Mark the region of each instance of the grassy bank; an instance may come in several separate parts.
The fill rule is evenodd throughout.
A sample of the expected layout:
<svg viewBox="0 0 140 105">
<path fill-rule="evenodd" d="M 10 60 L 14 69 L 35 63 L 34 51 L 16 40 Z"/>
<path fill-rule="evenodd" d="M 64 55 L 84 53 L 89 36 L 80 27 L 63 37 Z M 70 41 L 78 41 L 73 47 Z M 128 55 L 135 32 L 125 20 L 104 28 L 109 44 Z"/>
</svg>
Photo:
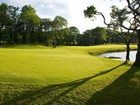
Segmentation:
<svg viewBox="0 0 140 105">
<path fill-rule="evenodd" d="M 0 104 L 7 105 L 139 105 L 140 101 L 139 97 L 140 95 L 140 68 L 133 67 L 130 65 L 125 65 L 120 61 L 116 61 L 95 56 L 94 55 L 100 54 L 106 52 L 116 51 L 120 51 L 125 50 L 125 45 L 103 45 L 99 46 L 82 47 L 74 46 L 70 47 L 66 46 L 55 48 L 50 48 L 43 46 L 15 46 L 7 48 L 1 48 L 0 51 Z M 135 44 L 130 48 L 136 49 Z M 89 55 L 92 54 L 93 56 Z"/>
</svg>

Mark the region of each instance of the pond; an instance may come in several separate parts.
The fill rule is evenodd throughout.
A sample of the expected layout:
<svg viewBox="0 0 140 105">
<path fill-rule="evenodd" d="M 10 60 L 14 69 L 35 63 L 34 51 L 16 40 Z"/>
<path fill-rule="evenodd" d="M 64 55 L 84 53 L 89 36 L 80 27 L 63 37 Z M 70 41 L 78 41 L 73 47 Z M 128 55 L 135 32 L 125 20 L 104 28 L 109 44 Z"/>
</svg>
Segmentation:
<svg viewBox="0 0 140 105">
<path fill-rule="evenodd" d="M 126 54 L 126 52 L 113 52 L 111 53 L 107 53 L 100 55 L 103 57 L 105 57 L 119 60 L 125 60 Z M 130 51 L 130 61 L 134 62 L 135 60 L 136 55 L 136 51 Z"/>
</svg>

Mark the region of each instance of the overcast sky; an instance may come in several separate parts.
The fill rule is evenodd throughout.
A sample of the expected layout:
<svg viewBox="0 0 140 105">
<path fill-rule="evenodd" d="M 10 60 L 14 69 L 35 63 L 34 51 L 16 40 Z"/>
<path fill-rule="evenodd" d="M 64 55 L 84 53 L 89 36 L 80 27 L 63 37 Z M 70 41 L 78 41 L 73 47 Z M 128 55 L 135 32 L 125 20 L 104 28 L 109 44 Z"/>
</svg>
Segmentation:
<svg viewBox="0 0 140 105">
<path fill-rule="evenodd" d="M 103 12 L 104 14 L 107 18 L 109 21 L 109 17 L 110 7 L 113 5 L 119 6 L 120 8 L 124 6 L 125 4 L 125 0 L 122 1 L 124 2 L 118 2 L 121 0 L 0 0 L 0 3 L 2 3 L 4 2 L 9 4 L 12 5 L 16 6 L 21 7 L 25 5 L 31 5 L 35 8 L 38 15 L 43 18 L 49 18 L 53 19 L 54 17 L 58 15 L 63 17 L 67 19 L 69 24 L 69 26 L 75 26 L 79 29 L 81 33 L 86 30 L 94 28 L 98 26 L 104 27 L 103 21 L 101 17 L 99 16 L 95 21 L 91 21 L 90 19 L 84 17 L 83 11 L 88 7 L 86 6 L 94 5 L 97 9 L 99 11 Z"/>
</svg>

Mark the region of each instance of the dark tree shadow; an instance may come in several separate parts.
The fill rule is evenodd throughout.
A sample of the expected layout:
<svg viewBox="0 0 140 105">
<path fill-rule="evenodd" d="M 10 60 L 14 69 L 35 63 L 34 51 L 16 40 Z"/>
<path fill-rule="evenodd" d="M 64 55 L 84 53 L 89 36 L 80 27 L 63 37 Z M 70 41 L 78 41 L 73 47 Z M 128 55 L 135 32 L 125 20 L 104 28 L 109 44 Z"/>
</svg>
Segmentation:
<svg viewBox="0 0 140 105">
<path fill-rule="evenodd" d="M 38 104 L 43 105 L 51 105 L 55 102 L 59 101 L 60 98 L 65 96 L 68 93 L 78 87 L 85 83 L 91 79 L 108 73 L 117 68 L 123 65 L 125 63 L 121 64 L 108 70 L 105 70 L 96 74 L 92 76 L 88 77 L 73 81 L 66 83 L 60 84 L 56 84 L 44 87 L 40 89 L 33 91 L 29 91 L 25 93 L 20 95 L 9 101 L 3 103 L 2 105 L 29 105 L 30 103 L 39 102 L 43 102 Z M 56 94 L 53 94 L 54 93 Z M 42 101 L 39 101 L 40 100 Z M 89 101 L 90 103 L 90 100 Z"/>
<path fill-rule="evenodd" d="M 94 94 L 93 95 L 86 103 L 86 105 L 140 105 L 140 68 L 138 67 L 136 67 L 132 66 L 127 72 L 122 75 L 112 83 L 110 85 L 106 87 L 102 90 Z M 135 75 L 138 73 L 139 73 L 139 75 Z"/>
</svg>

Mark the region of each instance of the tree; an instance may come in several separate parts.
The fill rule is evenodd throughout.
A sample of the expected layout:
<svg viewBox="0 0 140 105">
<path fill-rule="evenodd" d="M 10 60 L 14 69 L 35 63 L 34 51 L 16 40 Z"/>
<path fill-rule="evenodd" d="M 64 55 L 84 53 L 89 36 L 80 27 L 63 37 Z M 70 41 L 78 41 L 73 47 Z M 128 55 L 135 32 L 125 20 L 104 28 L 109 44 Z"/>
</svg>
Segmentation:
<svg viewBox="0 0 140 105">
<path fill-rule="evenodd" d="M 82 45 L 87 45 L 85 46 L 89 45 L 87 46 L 94 45 L 95 45 L 95 38 L 93 37 L 95 37 L 93 33 L 92 34 L 92 30 L 87 30 L 83 32 L 82 39 Z"/>
<path fill-rule="evenodd" d="M 112 6 L 112 10 L 111 15 L 110 13 L 112 19 L 110 27 L 113 27 L 113 29 L 118 31 L 119 30 L 121 31 L 119 32 L 118 33 L 124 41 L 126 45 L 127 50 L 126 51 L 126 63 L 131 59 L 129 58 L 130 52 L 130 44 L 134 36 L 134 34 L 131 34 L 135 32 L 130 32 L 130 29 L 135 28 L 135 24 L 134 24 L 135 22 L 133 18 L 131 18 L 130 13 L 132 12 L 126 9 L 128 8 L 120 9 L 115 6 Z M 128 29 L 124 28 L 121 24 L 128 24 L 126 25 L 130 27 Z M 123 30 L 126 31 L 128 32 L 123 32 Z"/>
<path fill-rule="evenodd" d="M 140 66 L 140 0 L 133 0 L 129 1 L 131 0 L 126 0 L 128 4 L 128 8 L 132 11 L 133 17 L 135 21 L 135 25 L 138 26 L 134 29 L 131 30 L 135 30 L 137 34 L 138 44 L 137 43 L 138 47 L 136 57 L 136 59 L 134 63 L 135 66 Z M 125 28 L 127 28 L 126 26 Z"/>
<path fill-rule="evenodd" d="M 70 31 L 69 28 L 65 28 L 58 31 L 58 40 L 57 41 L 59 42 L 57 42 L 60 46 L 60 44 L 63 45 L 65 44 L 65 40 L 67 36 L 68 36 Z"/>
<path fill-rule="evenodd" d="M 25 40 L 26 38 L 26 43 L 30 43 L 29 42 L 31 31 L 33 31 L 37 25 L 38 26 L 40 23 L 40 19 L 37 15 L 35 10 L 32 6 L 31 8 L 31 5 L 24 5 L 26 6 L 22 7 L 21 14 L 20 13 L 20 18 L 24 24 L 24 30 L 26 35 Z"/>
<path fill-rule="evenodd" d="M 132 17 L 133 15 L 133 20 L 135 21 L 134 25 L 137 27 L 133 28 L 132 28 L 124 26 L 124 24 L 120 24 L 122 27 L 128 30 L 136 31 L 137 35 L 137 41 L 138 39 L 137 43 L 138 47 L 136 57 L 136 59 L 133 65 L 138 66 L 140 66 L 140 0 L 126 0 L 126 1 L 128 5 L 126 6 L 130 9 L 131 13 Z M 96 13 L 100 14 L 100 16 L 101 14 L 104 20 L 104 23 L 106 23 L 105 20 L 105 18 L 103 14 L 99 12 L 97 12 L 94 6 L 86 8 L 89 10 L 84 12 L 86 13 L 84 14 L 91 13 L 88 17 L 92 17 L 95 16 Z"/>
<path fill-rule="evenodd" d="M 40 24 L 38 32 L 39 30 L 39 38 L 42 43 L 43 40 L 44 43 L 50 46 L 52 45 L 52 35 L 53 37 L 52 32 L 52 25 L 53 21 L 49 18 L 43 18 L 42 20 L 41 18 L 41 23 Z"/>
<path fill-rule="evenodd" d="M 60 16 L 56 16 L 53 21 L 53 27 L 55 30 L 59 30 L 63 28 L 67 27 L 68 24 L 66 19 Z"/>
<path fill-rule="evenodd" d="M 67 27 L 67 23 L 68 24 L 66 19 L 60 16 L 56 16 L 53 21 L 52 26 L 52 31 L 54 32 L 53 43 L 55 48 L 58 43 L 61 37 L 60 36 L 59 31 Z"/>
<path fill-rule="evenodd" d="M 101 44 L 106 43 L 107 36 L 106 29 L 101 27 L 96 27 L 93 31 L 93 32 L 95 36 L 96 43 L 94 44 Z"/>
<path fill-rule="evenodd" d="M 121 10 L 120 11 L 117 7 L 113 6 L 112 8 L 112 12 L 111 15 L 112 19 L 111 19 L 110 23 L 106 23 L 106 19 L 104 15 L 100 12 L 98 12 L 94 6 L 89 6 L 91 7 L 87 7 L 87 10 L 84 10 L 84 12 L 85 16 L 91 18 L 95 17 L 95 15 L 101 15 L 103 18 L 105 24 L 109 27 L 113 27 L 113 29 L 118 30 L 120 27 L 121 31 L 121 34 L 119 34 L 122 38 L 126 44 L 127 50 L 126 58 L 126 62 L 129 61 L 129 55 L 130 49 L 129 45 L 133 37 L 133 35 L 131 34 L 124 34 L 128 36 L 127 37 L 125 36 L 124 35 L 122 31 L 122 29 L 123 27 L 126 31 L 127 29 L 129 33 L 130 30 L 134 30 L 136 29 L 135 20 L 132 18 L 130 18 L 129 23 L 130 24 L 128 29 L 127 27 L 126 29 L 126 26 L 124 26 L 124 23 L 127 22 L 127 21 L 129 17 L 130 16 L 126 16 L 128 15 L 132 12 L 129 11 L 125 8 Z"/>
<path fill-rule="evenodd" d="M 107 40 L 106 38 L 108 44 L 109 43 L 114 43 L 112 44 L 116 43 L 114 44 L 118 43 L 116 44 L 120 43 L 123 43 L 122 38 L 121 40 L 120 35 L 118 35 L 119 32 L 111 30 L 113 29 L 108 29 L 106 30 L 107 34 Z"/>
<path fill-rule="evenodd" d="M 6 30 L 7 32 L 7 27 L 9 23 L 10 18 L 8 12 L 8 5 L 4 3 L 3 2 L 0 6 L 0 41 L 2 41 L 6 40 L 4 38 L 5 34 L 3 33 L 7 33 Z M 1 43 L 2 42 L 0 42 L 0 43 Z"/>
<path fill-rule="evenodd" d="M 41 19 L 41 27 L 43 30 L 44 31 L 51 31 L 52 29 L 52 20 L 49 18 L 44 18 L 46 19 Z"/>
<path fill-rule="evenodd" d="M 77 35 L 80 34 L 80 33 L 77 27 L 73 26 L 71 27 L 69 27 L 69 32 L 65 38 L 65 41 L 67 45 L 77 45 Z"/>
<path fill-rule="evenodd" d="M 107 35 L 106 29 L 102 27 L 96 27 L 95 29 L 87 30 L 84 32 L 84 36 L 86 36 L 84 38 L 86 45 L 94 45 L 106 43 Z"/>
<path fill-rule="evenodd" d="M 19 8 L 18 7 L 10 6 L 9 7 L 9 11 L 8 9 L 10 20 L 9 26 L 10 30 L 10 33 L 9 33 L 11 37 L 11 43 L 15 43 L 16 39 L 16 34 L 17 34 L 16 30 L 17 26 L 16 28 L 18 21 L 19 16 L 18 12 Z"/>
</svg>

